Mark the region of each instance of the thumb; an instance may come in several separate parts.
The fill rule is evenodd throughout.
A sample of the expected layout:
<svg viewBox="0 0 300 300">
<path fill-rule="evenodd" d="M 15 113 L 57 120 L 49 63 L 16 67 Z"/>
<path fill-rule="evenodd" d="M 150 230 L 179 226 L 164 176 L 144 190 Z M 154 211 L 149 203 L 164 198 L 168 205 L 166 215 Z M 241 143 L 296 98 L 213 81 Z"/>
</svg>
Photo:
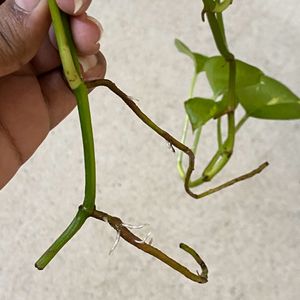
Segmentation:
<svg viewBox="0 0 300 300">
<path fill-rule="evenodd" d="M 0 0 L 0 77 L 18 70 L 22 66 L 31 60 L 38 50 L 43 40 L 47 34 L 50 23 L 50 17 L 47 5 L 47 0 Z"/>
</svg>

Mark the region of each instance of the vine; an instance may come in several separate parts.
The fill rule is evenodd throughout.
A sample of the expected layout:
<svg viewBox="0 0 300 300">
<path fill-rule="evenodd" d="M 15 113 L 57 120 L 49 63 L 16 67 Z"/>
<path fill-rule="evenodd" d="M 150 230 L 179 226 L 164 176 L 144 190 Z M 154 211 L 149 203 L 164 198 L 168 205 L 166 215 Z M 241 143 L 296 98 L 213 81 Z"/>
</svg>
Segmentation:
<svg viewBox="0 0 300 300">
<path fill-rule="evenodd" d="M 95 203 L 96 189 L 96 179 L 95 156 L 92 127 L 88 97 L 88 89 L 100 86 L 105 86 L 123 100 L 139 119 L 168 142 L 172 148 L 180 150 L 178 155 L 177 168 L 180 176 L 184 181 L 184 188 L 191 197 L 198 199 L 216 192 L 222 189 L 260 173 L 269 163 L 264 163 L 252 171 L 231 180 L 217 187 L 198 194 L 194 193 L 191 189 L 213 179 L 227 164 L 233 152 L 237 132 L 250 117 L 270 119 L 293 119 L 300 118 L 300 111 L 299 98 L 290 91 L 282 84 L 271 78 L 266 76 L 257 68 L 235 59 L 234 55 L 228 49 L 222 14 L 232 2 L 231 0 L 203 0 L 204 7 L 201 15 L 203 20 L 207 19 L 213 35 L 220 56 L 208 57 L 190 50 L 183 42 L 176 40 L 175 44 L 178 50 L 192 58 L 194 65 L 194 73 L 190 87 L 189 98 L 185 103 L 186 114 L 182 137 L 179 141 L 157 125 L 120 89 L 111 80 L 103 79 L 87 82 L 83 81 L 76 51 L 70 30 L 68 16 L 59 9 L 55 0 L 48 0 L 50 10 L 60 55 L 66 79 L 77 100 L 83 143 L 85 171 L 85 196 L 82 204 L 73 220 L 67 228 L 40 258 L 35 265 L 39 270 L 44 269 L 60 250 L 76 233 L 90 217 L 106 222 L 117 231 L 117 239 L 115 245 L 122 238 L 139 249 L 153 256 L 191 280 L 200 283 L 207 283 L 208 269 L 200 256 L 191 248 L 182 242 L 179 247 L 190 254 L 201 268 L 201 272 L 193 273 L 185 267 L 145 240 L 141 239 L 132 233 L 129 229 L 138 227 L 123 223 L 121 219 L 96 209 Z M 196 154 L 203 126 L 210 120 L 217 120 L 217 135 L 218 149 L 204 169 L 202 175 L 196 179 L 191 179 L 194 168 Z M 194 96 L 197 79 L 200 72 L 205 72 L 213 92 L 213 97 L 209 99 Z M 191 148 L 185 145 L 190 123 L 194 134 L 194 141 Z M 235 111 L 240 104 L 246 112 L 236 125 Z M 225 140 L 222 135 L 222 119 L 225 115 L 227 119 L 227 135 Z M 184 169 L 183 162 L 183 152 L 188 156 L 188 166 Z"/>
</svg>

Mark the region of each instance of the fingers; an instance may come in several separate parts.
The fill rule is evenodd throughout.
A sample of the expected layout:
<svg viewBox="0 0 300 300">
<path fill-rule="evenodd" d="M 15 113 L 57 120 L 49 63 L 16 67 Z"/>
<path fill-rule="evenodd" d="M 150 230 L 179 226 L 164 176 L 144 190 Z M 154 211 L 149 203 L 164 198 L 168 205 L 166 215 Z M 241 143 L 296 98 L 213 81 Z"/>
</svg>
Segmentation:
<svg viewBox="0 0 300 300">
<path fill-rule="evenodd" d="M 99 45 L 96 45 L 100 39 L 103 29 L 100 23 L 95 19 L 87 15 L 86 12 L 92 0 L 57 0 L 57 3 L 61 10 L 70 15 L 74 17 L 70 19 L 70 23 L 74 41 L 78 50 L 80 55 L 88 55 L 95 54 L 99 49 Z"/>
<path fill-rule="evenodd" d="M 79 56 L 83 57 L 95 54 L 99 51 L 99 41 L 101 37 L 103 30 L 101 24 L 96 20 L 83 12 L 82 14 L 70 18 L 70 23 L 73 37 Z M 57 47 L 54 32 L 52 26 L 49 32 L 49 36 L 43 42 L 41 46 L 36 55 L 31 62 L 35 70 L 37 75 L 39 75 L 47 72 L 58 67 L 61 63 L 57 51 Z M 73 9 L 71 5 L 74 2 L 70 0 L 66 2 L 70 6 L 69 10 Z M 83 9 L 89 5 L 90 1 L 84 1 L 85 5 L 83 5 Z M 65 0 L 63 3 L 65 4 Z"/>
<path fill-rule="evenodd" d="M 50 129 L 54 127 L 68 115 L 76 105 L 75 97 L 67 86 L 60 71 L 58 69 L 41 76 L 37 82 L 36 77 L 25 73 L 22 75 L 11 75 L 0 79 L 0 147 L 1 151 L 0 160 L 0 189 L 10 180 L 20 167 L 34 152 L 46 136 Z M 97 57 L 96 65 L 86 72 L 84 76 L 100 78 L 104 76 L 105 70 L 105 61 L 102 54 L 98 52 Z M 91 65 L 92 58 L 89 63 Z"/>
<path fill-rule="evenodd" d="M 86 12 L 92 0 L 57 0 L 58 6 L 66 13 L 74 17 L 70 18 L 70 22 L 73 38 L 76 45 L 77 49 L 81 55 L 88 55 L 95 54 L 99 49 L 98 43 L 100 39 L 103 29 L 100 23 L 95 19 L 87 15 Z M 54 41 L 53 36 L 51 33 L 51 40 Z M 56 46 L 55 41 L 54 44 Z"/>
<path fill-rule="evenodd" d="M 48 34 L 47 36 L 42 43 L 37 53 L 34 57 L 30 62 L 31 66 L 33 67 L 34 71 L 37 76 L 41 74 L 49 72 L 49 71 L 54 69 L 61 65 L 61 61 L 57 50 L 53 45 L 50 40 Z"/>
<path fill-rule="evenodd" d="M 43 43 L 49 44 L 46 39 L 48 29 L 50 25 L 50 16 L 47 3 L 47 0 L 6 0 L 0 7 L 0 76 L 4 76 L 17 70 L 28 62 L 38 53 L 38 56 L 41 52 L 46 51 L 44 46 L 43 50 L 38 50 Z M 58 0 L 59 6 L 66 12 L 76 16 L 71 21 L 72 31 L 74 35 L 74 40 L 81 56 L 95 54 L 99 48 L 98 41 L 101 35 L 101 26 L 99 27 L 96 22 L 84 13 L 90 4 L 90 0 Z M 42 60 L 38 59 L 38 66 L 45 70 L 57 67 L 59 61 L 53 51 L 49 49 L 51 56 L 46 53 L 42 53 L 41 56 L 48 57 L 47 66 L 40 63 Z"/>
<path fill-rule="evenodd" d="M 49 113 L 50 129 L 54 128 L 57 124 L 61 122 L 73 109 L 76 105 L 76 101 L 74 96 L 70 89 L 67 86 L 60 71 L 58 69 L 47 74 L 40 76 L 39 80 L 42 92 L 46 100 Z M 103 55 L 100 52 L 95 55 L 89 56 L 83 59 L 85 68 L 84 77 L 85 80 L 91 80 L 95 78 L 103 78 L 106 70 L 106 62 Z"/>
<path fill-rule="evenodd" d="M 0 165 L 0 189 L 5 185 L 18 169 L 32 154 L 40 144 L 49 132 L 49 119 L 47 107 L 37 81 L 35 77 L 26 75 L 21 76 L 11 75 L 3 78 L 0 82 L 0 144 L 1 148 Z"/>
<path fill-rule="evenodd" d="M 65 12 L 70 15 L 79 15 L 86 11 L 89 6 L 91 2 L 91 0 L 57 0 L 57 3 L 60 8 Z"/>
<path fill-rule="evenodd" d="M 20 164 L 27 160 L 46 136 L 49 130 L 49 120 L 47 107 L 43 99 L 41 91 L 36 78 L 28 75 L 20 76 L 12 75 L 4 77 L 4 78 L 0 85 L 0 92 L 1 96 L 0 101 L 0 122 L 2 126 L 2 131 L 6 131 L 6 135 L 14 149 L 18 150 Z"/>
<path fill-rule="evenodd" d="M 0 7 L 0 76 L 6 75 L 15 71 L 28 62 L 35 54 L 46 34 L 50 23 L 50 18 L 46 0 L 6 0 Z"/>
<path fill-rule="evenodd" d="M 62 76 L 61 71 L 57 69 L 57 70 L 51 72 L 40 77 L 39 80 L 42 92 L 46 101 L 48 110 L 50 124 L 49 129 L 53 128 L 61 121 L 73 110 L 76 105 L 76 101 L 74 96 L 71 90 L 67 86 L 65 81 Z"/>
<path fill-rule="evenodd" d="M 81 55 L 89 55 L 94 54 L 98 51 L 100 46 L 99 43 L 101 36 L 103 32 L 103 29 L 100 23 L 95 19 L 84 14 L 77 17 L 71 18 L 70 23 L 73 37 L 76 47 L 78 51 Z"/>
<path fill-rule="evenodd" d="M 80 55 L 88 55 L 95 54 L 99 49 L 99 42 L 103 32 L 103 28 L 99 21 L 85 13 L 84 14 L 70 18 L 70 24 L 73 38 L 76 47 Z M 56 49 L 57 47 L 55 36 L 52 26 L 49 33 L 50 37 L 50 41 Z"/>
</svg>

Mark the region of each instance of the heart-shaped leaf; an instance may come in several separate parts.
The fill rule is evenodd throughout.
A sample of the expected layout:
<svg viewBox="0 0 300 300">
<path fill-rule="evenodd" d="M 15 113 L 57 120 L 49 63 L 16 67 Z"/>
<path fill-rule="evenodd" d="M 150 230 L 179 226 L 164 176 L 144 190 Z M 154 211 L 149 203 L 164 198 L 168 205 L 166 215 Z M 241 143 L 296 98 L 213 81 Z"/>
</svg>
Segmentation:
<svg viewBox="0 0 300 300">
<path fill-rule="evenodd" d="M 264 75 L 261 78 L 260 82 L 254 85 L 243 88 L 237 91 L 238 96 L 242 105 L 247 112 L 249 116 L 265 119 L 281 120 L 296 119 L 300 119 L 300 99 L 290 90 L 286 86 L 274 79 Z"/>
<path fill-rule="evenodd" d="M 192 127 L 193 131 L 194 130 L 201 127 L 207 122 L 211 119 L 212 119 L 215 113 L 216 109 L 216 103 L 214 100 L 203 98 L 191 98 L 185 102 L 185 109 L 191 123 Z"/>
<path fill-rule="evenodd" d="M 178 39 L 175 39 L 175 45 L 179 52 L 180 52 L 187 55 L 188 56 L 193 60 L 195 69 L 195 73 L 198 74 L 203 71 L 204 65 L 208 58 L 208 57 L 198 53 L 194 52 L 191 51 L 183 42 Z"/>
<path fill-rule="evenodd" d="M 205 64 L 204 69 L 206 72 L 207 77 L 215 96 L 223 94 L 228 90 L 229 70 L 229 63 L 221 56 L 215 56 L 208 59 Z M 239 60 L 236 60 L 236 89 L 241 88 L 246 86 L 253 85 L 259 82 L 261 75 L 263 75 L 262 71 L 255 67 Z"/>
</svg>

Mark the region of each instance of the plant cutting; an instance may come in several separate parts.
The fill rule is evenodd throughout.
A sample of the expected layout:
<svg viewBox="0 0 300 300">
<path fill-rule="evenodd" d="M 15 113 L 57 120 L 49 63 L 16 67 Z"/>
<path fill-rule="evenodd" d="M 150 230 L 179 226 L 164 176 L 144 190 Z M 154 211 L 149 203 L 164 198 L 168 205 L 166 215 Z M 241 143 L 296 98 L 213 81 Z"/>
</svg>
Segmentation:
<svg viewBox="0 0 300 300">
<path fill-rule="evenodd" d="M 262 171 L 268 165 L 267 161 L 254 170 L 207 191 L 199 194 L 193 192 L 192 188 L 211 180 L 221 171 L 228 162 L 233 152 L 237 132 L 249 117 L 269 119 L 295 119 L 300 118 L 300 99 L 281 83 L 265 75 L 257 68 L 235 59 L 234 55 L 230 52 L 227 44 L 222 14 L 224 10 L 228 8 L 232 1 L 223 1 L 203 0 L 204 7 L 202 13 L 202 20 L 207 19 L 217 46 L 221 56 L 208 57 L 192 51 L 182 42 L 176 39 L 176 46 L 180 52 L 187 54 L 194 62 L 194 72 L 189 99 L 185 102 L 186 116 L 182 139 L 179 141 L 154 123 L 147 115 L 142 112 L 132 99 L 128 96 L 111 81 L 106 79 L 84 82 L 81 75 L 81 70 L 69 27 L 67 15 L 61 12 L 57 6 L 55 0 L 48 0 L 59 51 L 66 79 L 77 100 L 83 143 L 85 167 L 85 197 L 76 215 L 70 225 L 36 263 L 37 269 L 44 269 L 59 251 L 78 231 L 89 217 L 97 219 L 108 223 L 118 232 L 117 242 L 120 237 L 143 251 L 152 255 L 193 281 L 201 283 L 207 282 L 208 271 L 204 262 L 194 250 L 185 244 L 179 244 L 181 248 L 191 255 L 201 267 L 201 273 L 193 273 L 158 249 L 152 246 L 151 243 L 136 236 L 128 230 L 138 226 L 125 224 L 118 218 L 96 209 L 95 201 L 96 182 L 95 157 L 92 128 L 88 98 L 88 89 L 104 85 L 121 98 L 136 115 L 148 126 L 168 142 L 173 149 L 177 148 L 179 152 L 177 168 L 181 177 L 184 181 L 184 188 L 191 197 L 198 199 L 220 190 L 233 184 L 251 177 Z M 203 127 L 208 121 L 215 121 L 217 125 L 217 133 L 218 149 L 198 179 L 192 179 L 195 161 L 195 156 Z M 194 96 L 194 89 L 198 76 L 201 72 L 205 72 L 214 95 L 209 99 Z M 194 145 L 190 148 L 184 144 L 191 123 L 194 139 Z M 245 111 L 245 115 L 236 123 L 235 116 L 236 110 L 240 105 Z M 223 139 L 222 118 L 227 118 L 227 137 Z M 188 158 L 188 164 L 186 168 L 182 165 L 184 152 Z"/>
</svg>

